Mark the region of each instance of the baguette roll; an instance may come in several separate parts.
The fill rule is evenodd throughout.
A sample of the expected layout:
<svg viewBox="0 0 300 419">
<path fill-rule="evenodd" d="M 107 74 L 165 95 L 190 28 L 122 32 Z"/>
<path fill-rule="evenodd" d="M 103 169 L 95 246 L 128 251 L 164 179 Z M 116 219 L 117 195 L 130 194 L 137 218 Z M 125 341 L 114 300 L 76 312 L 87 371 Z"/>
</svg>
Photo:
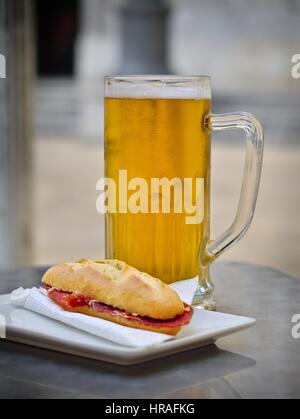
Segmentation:
<svg viewBox="0 0 300 419">
<path fill-rule="evenodd" d="M 159 280 L 147 274 L 141 272 L 123 262 L 115 260 L 100 261 L 82 260 L 77 262 L 61 264 L 53 267 L 46 272 L 42 279 L 44 284 L 54 289 L 69 293 L 73 293 L 87 297 L 90 299 L 121 310 L 125 312 L 156 320 L 170 320 L 175 318 L 184 314 L 186 307 L 174 290 Z M 103 318 L 128 326 L 157 331 L 155 327 L 154 328 L 142 326 L 136 322 L 122 318 L 118 318 L 108 313 L 96 313 L 88 306 L 75 308 L 69 311 L 81 312 L 81 313 Z M 168 327 L 163 331 L 160 327 L 160 333 L 176 334 L 181 329 L 173 326 L 170 331 Z"/>
</svg>

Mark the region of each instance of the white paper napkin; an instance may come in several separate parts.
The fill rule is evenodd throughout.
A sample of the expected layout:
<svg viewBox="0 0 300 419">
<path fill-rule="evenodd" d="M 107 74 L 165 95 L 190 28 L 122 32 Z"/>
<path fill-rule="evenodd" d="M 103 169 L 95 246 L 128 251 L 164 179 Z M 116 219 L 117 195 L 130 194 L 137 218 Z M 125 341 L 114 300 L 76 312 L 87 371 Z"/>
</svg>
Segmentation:
<svg viewBox="0 0 300 419">
<path fill-rule="evenodd" d="M 124 346 L 139 348 L 143 348 L 155 345 L 171 339 L 171 336 L 144 330 L 130 328 L 111 322 L 102 319 L 89 316 L 83 314 L 66 312 L 45 295 L 40 289 L 35 288 L 29 289 L 20 288 L 12 292 L 11 297 L 11 302 L 14 306 L 35 312 L 42 315 L 61 322 L 67 325 L 91 334 L 114 342 Z M 191 304 L 198 284 L 197 278 L 174 283 L 171 286 L 178 294 L 182 300 L 188 304 Z"/>
</svg>

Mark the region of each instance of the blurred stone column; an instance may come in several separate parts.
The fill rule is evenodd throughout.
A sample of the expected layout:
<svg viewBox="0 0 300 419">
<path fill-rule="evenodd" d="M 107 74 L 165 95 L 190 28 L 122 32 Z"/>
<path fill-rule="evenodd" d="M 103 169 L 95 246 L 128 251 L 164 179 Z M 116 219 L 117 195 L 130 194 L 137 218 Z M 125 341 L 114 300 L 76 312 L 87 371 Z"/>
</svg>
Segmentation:
<svg viewBox="0 0 300 419">
<path fill-rule="evenodd" d="M 97 79 L 104 59 L 103 53 L 104 51 L 106 39 L 105 35 L 106 29 L 106 18 L 108 6 L 108 0 L 81 0 L 80 5 L 80 31 L 78 35 L 76 55 L 76 72 L 78 77 L 82 79 L 87 79 L 92 78 Z"/>
<path fill-rule="evenodd" d="M 164 0 L 126 0 L 121 10 L 122 59 L 120 72 L 126 74 L 163 74 L 168 73 L 167 64 L 167 35 L 169 10 Z"/>
<path fill-rule="evenodd" d="M 80 31 L 78 35 L 76 51 L 76 65 L 77 87 L 80 92 L 80 104 L 79 102 L 80 115 L 77 122 L 78 126 L 78 132 L 82 137 L 99 139 L 103 129 L 103 125 L 100 110 L 101 99 L 103 94 L 103 85 L 102 76 L 109 71 L 111 59 L 112 43 L 109 34 L 111 30 L 109 17 L 111 13 L 112 0 L 81 0 L 80 5 Z"/>
<path fill-rule="evenodd" d="M 32 220 L 31 207 L 32 198 L 31 193 L 32 142 L 32 91 L 33 57 L 32 51 L 33 47 L 32 28 L 32 0 L 0 0 L 0 52 L 6 59 L 6 78 L 0 79 L 0 266 L 8 268 L 19 265 L 31 264 L 31 224 Z"/>
</svg>

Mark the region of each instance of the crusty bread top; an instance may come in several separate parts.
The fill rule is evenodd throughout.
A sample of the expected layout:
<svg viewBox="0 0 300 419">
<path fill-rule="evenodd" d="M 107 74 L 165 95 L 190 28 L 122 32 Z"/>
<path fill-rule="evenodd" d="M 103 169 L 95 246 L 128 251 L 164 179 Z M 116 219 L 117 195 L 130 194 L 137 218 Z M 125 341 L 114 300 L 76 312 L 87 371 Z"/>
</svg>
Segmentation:
<svg viewBox="0 0 300 419">
<path fill-rule="evenodd" d="M 126 312 L 161 320 L 171 319 L 184 313 L 184 304 L 174 290 L 160 280 L 143 273 L 121 261 L 115 260 L 98 261 L 84 260 L 73 263 L 68 263 L 57 265 L 48 270 L 43 277 L 42 282 L 54 288 L 67 292 L 77 293 L 105 304 L 124 310 Z"/>
</svg>

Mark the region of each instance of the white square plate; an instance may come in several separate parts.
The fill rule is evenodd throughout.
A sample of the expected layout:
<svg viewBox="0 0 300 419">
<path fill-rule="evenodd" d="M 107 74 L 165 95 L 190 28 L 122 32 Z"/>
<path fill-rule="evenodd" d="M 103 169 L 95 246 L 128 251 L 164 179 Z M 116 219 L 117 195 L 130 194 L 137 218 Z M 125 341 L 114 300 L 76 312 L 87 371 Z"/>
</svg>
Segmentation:
<svg viewBox="0 0 300 419">
<path fill-rule="evenodd" d="M 176 338 L 155 346 L 139 349 L 125 347 L 103 339 L 96 337 L 40 315 L 23 309 L 17 309 L 10 304 L 9 296 L 0 296 L 0 314 L 6 318 L 6 336 L 7 340 L 20 343 L 79 356 L 121 365 L 132 365 L 169 355 L 182 352 L 215 343 L 218 339 L 251 327 L 256 323 L 254 319 L 215 312 L 212 312 L 196 309 L 191 324 L 183 329 Z"/>
</svg>

